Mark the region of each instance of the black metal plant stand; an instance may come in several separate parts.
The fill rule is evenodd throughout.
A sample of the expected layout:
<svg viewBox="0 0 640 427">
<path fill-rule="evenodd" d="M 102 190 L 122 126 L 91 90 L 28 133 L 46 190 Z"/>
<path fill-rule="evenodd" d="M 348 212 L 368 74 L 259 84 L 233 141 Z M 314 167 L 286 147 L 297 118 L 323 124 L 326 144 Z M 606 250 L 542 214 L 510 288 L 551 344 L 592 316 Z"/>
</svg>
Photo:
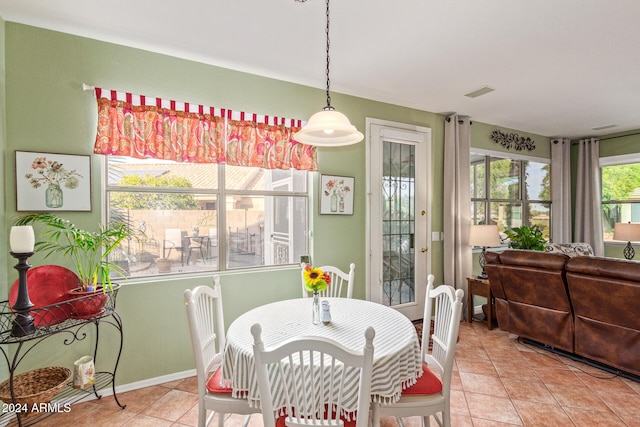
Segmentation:
<svg viewBox="0 0 640 427">
<path fill-rule="evenodd" d="M 14 403 L 12 407 L 18 407 L 18 402 L 14 387 L 14 375 L 27 356 L 42 343 L 52 336 L 64 336 L 63 345 L 68 346 L 94 336 L 93 357 L 97 367 L 100 330 L 102 325 L 114 328 L 120 340 L 113 369 L 108 371 L 96 371 L 95 376 L 95 384 L 84 389 L 72 389 L 72 380 L 51 402 L 55 408 L 56 402 L 69 405 L 85 398 L 92 394 L 99 399 L 103 396 L 99 392 L 110 387 L 114 398 L 119 407 L 126 408 L 118 399 L 115 388 L 115 377 L 122 352 L 123 337 L 122 322 L 115 309 L 116 297 L 120 285 L 114 285 L 114 289 L 106 293 L 104 307 L 94 316 L 78 315 L 75 304 L 81 302 L 91 304 L 92 295 L 33 309 L 27 311 L 31 326 L 24 322 L 27 317 L 7 301 L 0 302 L 0 352 L 4 357 L 9 373 L 9 385 L 12 401 L 4 404 Z M 56 412 L 33 413 L 28 416 L 19 412 L 3 411 L 0 415 L 0 426 L 9 425 L 26 426 L 33 425 Z"/>
</svg>

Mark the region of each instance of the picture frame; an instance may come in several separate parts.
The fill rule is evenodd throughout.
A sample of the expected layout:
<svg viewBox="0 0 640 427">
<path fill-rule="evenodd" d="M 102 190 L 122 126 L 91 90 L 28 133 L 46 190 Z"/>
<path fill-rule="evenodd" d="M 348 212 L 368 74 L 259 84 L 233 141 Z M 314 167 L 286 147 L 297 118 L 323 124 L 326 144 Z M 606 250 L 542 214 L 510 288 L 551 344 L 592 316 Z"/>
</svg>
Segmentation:
<svg viewBox="0 0 640 427">
<path fill-rule="evenodd" d="M 41 152 L 21 151 L 15 150 L 15 165 L 16 211 L 91 211 L 91 156 Z"/>
<path fill-rule="evenodd" d="M 313 264 L 311 262 L 311 257 L 309 254 L 305 254 L 300 256 L 300 262 L 305 264 L 309 265 Z"/>
<path fill-rule="evenodd" d="M 354 197 L 355 190 L 354 187 L 355 181 L 354 177 L 329 175 L 321 175 L 319 185 L 319 213 L 326 215 L 353 215 Z"/>
</svg>

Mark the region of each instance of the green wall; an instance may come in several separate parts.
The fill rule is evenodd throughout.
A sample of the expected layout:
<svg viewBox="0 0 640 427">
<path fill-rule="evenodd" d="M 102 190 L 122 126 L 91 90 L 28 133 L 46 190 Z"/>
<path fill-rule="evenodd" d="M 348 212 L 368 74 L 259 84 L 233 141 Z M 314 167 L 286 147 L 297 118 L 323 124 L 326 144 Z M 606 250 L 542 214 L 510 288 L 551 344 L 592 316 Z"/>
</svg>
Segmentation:
<svg viewBox="0 0 640 427">
<path fill-rule="evenodd" d="M 7 156 L 6 143 L 6 121 L 5 117 L 6 113 L 5 78 L 5 22 L 0 16 L 0 149 L 0 176 L 4 177 L 6 174 L 6 160 Z M 0 244 L 0 265 L 7 265 L 9 257 L 8 250 L 9 252 L 8 244 Z M 7 192 L 5 187 L 4 189 L 5 197 L 0 197 L 0 224 L 6 224 L 6 207 L 5 200 Z M 8 273 L 0 273 L 0 295 L 7 295 Z M 7 227 L 0 227 L 0 242 L 8 242 Z M 3 363 L 0 367 L 0 379 L 7 377 L 7 369 Z M 1 301 L 6 298 L 0 298 Z M 5 272 L 9 269 L 5 268 Z"/>
<path fill-rule="evenodd" d="M 471 127 L 471 143 L 472 147 L 499 152 L 508 153 L 512 155 L 515 154 L 526 156 L 538 157 L 547 159 L 551 158 L 550 138 L 542 136 L 499 126 L 473 121 Z M 490 137 L 492 132 L 497 129 L 505 133 L 515 133 L 521 137 L 529 137 L 535 142 L 535 149 L 531 151 L 515 151 L 514 149 L 508 150 L 499 144 L 493 141 Z"/>
</svg>

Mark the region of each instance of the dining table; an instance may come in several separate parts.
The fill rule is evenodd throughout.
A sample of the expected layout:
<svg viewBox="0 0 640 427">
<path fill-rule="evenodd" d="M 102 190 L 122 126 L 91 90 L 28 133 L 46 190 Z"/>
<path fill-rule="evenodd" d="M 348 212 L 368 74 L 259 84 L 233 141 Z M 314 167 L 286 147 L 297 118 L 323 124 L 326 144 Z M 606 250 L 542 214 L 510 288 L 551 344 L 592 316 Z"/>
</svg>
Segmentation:
<svg viewBox="0 0 640 427">
<path fill-rule="evenodd" d="M 362 351 L 365 343 L 364 332 L 369 325 L 375 329 L 373 365 L 371 387 L 371 399 L 374 404 L 387 404 L 396 402 L 404 389 L 413 385 L 422 374 L 420 346 L 415 327 L 406 316 L 392 308 L 375 302 L 351 298 L 322 298 L 330 304 L 331 322 L 316 324 L 312 323 L 312 298 L 300 298 L 274 302 L 254 308 L 236 318 L 228 328 L 222 363 L 221 385 L 231 388 L 233 397 L 248 399 L 250 406 L 259 407 L 260 401 L 253 354 L 253 337 L 249 329 L 257 322 L 262 326 L 262 339 L 267 349 L 291 338 L 302 336 L 318 336 L 332 339 L 354 351 Z M 285 407 L 286 397 L 281 390 L 273 396 L 275 407 Z M 338 369 L 327 365 L 324 369 Z"/>
</svg>

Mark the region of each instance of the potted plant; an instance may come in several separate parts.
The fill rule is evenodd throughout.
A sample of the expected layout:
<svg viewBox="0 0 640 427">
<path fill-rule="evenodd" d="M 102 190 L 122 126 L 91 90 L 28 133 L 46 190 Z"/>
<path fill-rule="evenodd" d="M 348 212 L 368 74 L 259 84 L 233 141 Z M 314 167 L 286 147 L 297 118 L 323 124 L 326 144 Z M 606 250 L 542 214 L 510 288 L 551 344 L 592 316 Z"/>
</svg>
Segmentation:
<svg viewBox="0 0 640 427">
<path fill-rule="evenodd" d="M 544 245 L 546 241 L 543 236 L 542 232 L 536 225 L 515 227 L 511 230 L 507 229 L 505 233 L 510 240 L 509 247 L 516 249 L 522 249 L 544 251 Z"/>
<path fill-rule="evenodd" d="M 35 251 L 44 253 L 46 258 L 54 254 L 59 254 L 73 261 L 76 273 L 80 282 L 78 288 L 70 291 L 73 297 L 82 297 L 88 294 L 97 294 L 94 299 L 86 298 L 87 304 L 93 307 L 80 307 L 80 303 L 75 307 L 77 316 L 90 315 L 85 311 L 99 312 L 106 301 L 106 293 L 114 290 L 114 284 L 110 278 L 113 273 L 122 276 L 126 275 L 124 269 L 115 262 L 108 257 L 126 238 L 135 237 L 137 232 L 131 228 L 125 222 L 115 221 L 105 225 L 100 225 L 99 230 L 94 232 L 80 229 L 71 222 L 56 215 L 44 213 L 29 213 L 16 218 L 15 225 L 29 225 L 40 223 L 46 227 L 38 236 L 43 239 L 35 243 Z"/>
</svg>

